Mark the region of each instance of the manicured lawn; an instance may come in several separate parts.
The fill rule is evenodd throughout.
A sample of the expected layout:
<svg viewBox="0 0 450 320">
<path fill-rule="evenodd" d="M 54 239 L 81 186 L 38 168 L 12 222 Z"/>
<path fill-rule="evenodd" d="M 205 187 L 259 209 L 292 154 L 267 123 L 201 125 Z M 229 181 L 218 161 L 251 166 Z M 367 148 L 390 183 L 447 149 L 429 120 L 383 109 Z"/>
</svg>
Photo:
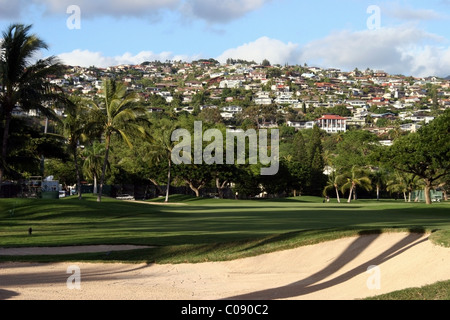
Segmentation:
<svg viewBox="0 0 450 320">
<path fill-rule="evenodd" d="M 158 248 L 107 254 L 90 254 L 50 257 L 1 257 L 0 261 L 48 261 L 71 260 L 147 262 L 169 263 L 215 261 L 234 259 L 369 232 L 402 231 L 429 232 L 441 230 L 431 236 L 438 244 L 450 246 L 450 203 L 437 203 L 431 206 L 397 201 L 370 201 L 360 200 L 350 204 L 333 202 L 324 204 L 320 198 L 304 197 L 276 200 L 243 201 L 210 199 L 198 199 L 181 196 L 173 196 L 170 202 L 183 202 L 184 206 L 174 205 L 165 206 L 126 202 L 105 198 L 99 204 L 92 195 L 86 195 L 82 202 L 75 198 L 52 200 L 0 199 L 0 247 L 54 246 L 108 244 L 129 244 L 158 246 Z M 33 227 L 33 234 L 29 237 L 28 230 Z"/>
<path fill-rule="evenodd" d="M 450 281 L 443 281 L 431 285 L 425 286 L 418 288 L 410 288 L 393 292 L 392 293 L 376 296 L 365 299 L 366 300 L 450 300 Z"/>
</svg>

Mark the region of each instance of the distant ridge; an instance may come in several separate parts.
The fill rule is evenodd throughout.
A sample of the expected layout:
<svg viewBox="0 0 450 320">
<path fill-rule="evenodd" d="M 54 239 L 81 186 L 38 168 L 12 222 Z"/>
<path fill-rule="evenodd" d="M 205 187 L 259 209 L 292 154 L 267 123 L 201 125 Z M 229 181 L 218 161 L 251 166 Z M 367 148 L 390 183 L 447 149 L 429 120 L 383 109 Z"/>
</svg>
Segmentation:
<svg viewBox="0 0 450 320">
<path fill-rule="evenodd" d="M 450 75 L 446 77 L 445 80 L 450 80 Z"/>
</svg>

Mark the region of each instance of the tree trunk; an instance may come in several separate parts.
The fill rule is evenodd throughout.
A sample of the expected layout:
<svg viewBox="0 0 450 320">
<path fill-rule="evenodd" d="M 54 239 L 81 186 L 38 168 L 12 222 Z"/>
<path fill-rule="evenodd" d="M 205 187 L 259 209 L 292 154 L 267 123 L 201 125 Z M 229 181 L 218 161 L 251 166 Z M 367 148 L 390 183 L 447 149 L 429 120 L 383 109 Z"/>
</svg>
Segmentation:
<svg viewBox="0 0 450 320">
<path fill-rule="evenodd" d="M 228 181 L 226 180 L 222 183 L 220 183 L 220 179 L 218 178 L 216 178 L 216 188 L 218 189 L 219 197 L 220 199 L 224 199 L 224 190 L 226 186 L 228 183 Z"/>
<path fill-rule="evenodd" d="M 407 197 L 406 192 L 403 192 L 405 203 L 407 203 Z"/>
<path fill-rule="evenodd" d="M 200 190 L 198 188 L 192 187 L 191 188 L 195 193 L 197 198 L 201 197 L 200 196 Z"/>
<path fill-rule="evenodd" d="M 338 189 L 339 188 L 335 187 L 337 199 L 338 203 L 341 203 Z"/>
<path fill-rule="evenodd" d="M 80 200 L 82 199 L 81 180 L 81 175 L 78 163 L 77 150 L 77 145 L 73 146 L 73 151 L 72 149 L 74 160 L 75 166 L 77 179 L 78 191 L 78 199 Z"/>
<path fill-rule="evenodd" d="M 94 178 L 94 187 L 93 192 L 94 194 L 98 194 L 98 188 L 97 175 L 95 172 L 93 176 Z"/>
<path fill-rule="evenodd" d="M 106 169 L 108 161 L 109 152 L 110 146 L 110 140 L 111 138 L 109 134 L 106 138 L 105 155 L 102 171 L 102 174 L 100 182 L 99 191 L 97 198 L 97 202 L 101 202 L 102 198 L 103 190 L 103 186 L 105 181 Z"/>
<path fill-rule="evenodd" d="M 153 185 L 157 188 L 158 192 L 159 195 L 163 195 L 164 193 L 161 187 L 158 182 L 154 179 L 150 178 L 149 181 L 153 183 Z"/>
<path fill-rule="evenodd" d="M 7 160 L 6 162 L 7 155 L 7 151 L 9 135 L 9 129 L 11 120 L 11 116 L 10 111 L 6 113 L 5 121 L 5 125 L 3 135 L 2 147 L 2 151 L 1 156 L 2 156 L 0 166 L 0 192 L 1 190 L 5 172 L 6 170 L 6 166 Z"/>
<path fill-rule="evenodd" d="M 432 204 L 431 195 L 431 189 L 432 187 L 431 182 L 426 180 L 425 183 L 425 196 L 426 204 L 430 205 Z"/>
<path fill-rule="evenodd" d="M 351 203 L 351 201 L 353 190 L 353 185 L 350 190 L 350 192 L 349 197 L 347 202 L 350 203 Z"/>
<path fill-rule="evenodd" d="M 381 187 L 377 186 L 377 191 L 376 189 L 377 195 L 377 201 L 381 200 L 380 199 L 380 188 Z"/>
<path fill-rule="evenodd" d="M 168 177 L 168 179 L 166 191 L 166 195 L 165 202 L 168 203 L 169 201 L 170 186 L 171 180 L 171 159 L 169 159 Z"/>
<path fill-rule="evenodd" d="M 200 196 L 200 189 L 202 189 L 205 184 L 206 183 L 202 183 L 199 187 L 194 186 L 194 185 L 191 181 L 185 180 L 185 181 L 188 185 L 193 192 L 194 190 L 194 194 L 195 193 L 197 198 L 201 197 Z"/>
</svg>

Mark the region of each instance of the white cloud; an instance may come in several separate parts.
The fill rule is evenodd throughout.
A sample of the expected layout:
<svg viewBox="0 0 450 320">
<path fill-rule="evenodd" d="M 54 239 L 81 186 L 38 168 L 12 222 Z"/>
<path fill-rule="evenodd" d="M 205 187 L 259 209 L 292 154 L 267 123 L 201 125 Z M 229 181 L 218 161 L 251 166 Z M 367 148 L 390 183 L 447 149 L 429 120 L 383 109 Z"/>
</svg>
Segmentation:
<svg viewBox="0 0 450 320">
<path fill-rule="evenodd" d="M 409 21 L 422 21 L 439 20 L 447 17 L 443 14 L 431 9 L 416 9 L 409 7 L 402 6 L 395 4 L 390 4 L 383 7 L 383 13 L 387 14 L 387 15 L 400 20 Z"/>
<path fill-rule="evenodd" d="M 202 19 L 211 23 L 224 23 L 240 18 L 248 13 L 259 9 L 269 2 L 274 0 L 196 0 L 186 0 L 181 9 L 184 15 Z"/>
<path fill-rule="evenodd" d="M 254 60 L 255 62 L 260 63 L 265 59 L 269 60 L 273 64 L 280 64 L 284 65 L 286 63 L 295 61 L 298 54 L 298 45 L 290 42 L 287 44 L 279 40 L 273 39 L 266 37 L 262 37 L 253 42 L 247 43 L 236 48 L 228 49 L 217 58 L 218 61 L 223 63 L 229 58 L 238 59 L 242 59 L 250 61 Z"/>
<path fill-rule="evenodd" d="M 127 1 L 119 0 L 32 0 L 32 2 L 43 7 L 45 13 L 50 14 L 65 14 L 68 7 L 72 5 L 76 5 L 80 7 L 83 16 L 88 18 L 100 16 L 155 18 L 161 11 L 166 10 L 178 13 L 189 18 L 197 18 L 212 23 L 225 23 L 240 18 L 250 12 L 259 9 L 272 0 L 166 0 L 129 0 Z M 30 5 L 30 2 L 19 5 L 15 3 L 25 1 L 0 0 L 0 3 L 4 2 L 8 6 L 14 9 L 15 12 L 24 6 Z"/>
<path fill-rule="evenodd" d="M 28 4 L 26 0 L 18 0 L 14 1 L 8 0 L 0 0 L 0 19 L 14 19 L 19 17 L 21 13 L 22 8 L 26 6 Z"/>
<path fill-rule="evenodd" d="M 120 56 L 109 57 L 104 55 L 100 52 L 94 52 L 87 50 L 80 50 L 78 49 L 71 52 L 59 54 L 58 56 L 62 63 L 67 65 L 87 67 L 91 66 L 102 67 L 106 67 L 127 64 L 140 64 L 146 61 L 153 61 L 157 60 L 162 61 L 171 60 L 180 61 L 178 60 L 187 61 L 191 61 L 199 58 L 199 56 L 176 55 L 170 52 L 154 53 L 150 51 L 143 51 L 135 55 L 131 53 L 126 53 Z"/>
<path fill-rule="evenodd" d="M 394 28 L 384 28 L 377 30 L 368 30 L 355 32 L 345 31 L 336 32 L 322 39 L 310 42 L 301 49 L 301 60 L 326 67 L 337 67 L 348 70 L 356 68 L 372 68 L 383 69 L 387 72 L 421 76 L 430 75 L 438 75 L 445 70 L 449 70 L 450 66 L 445 58 L 448 54 L 449 49 L 442 48 L 436 45 L 443 43 L 443 38 L 412 27 L 403 26 Z"/>
<path fill-rule="evenodd" d="M 119 0 L 40 0 L 33 0 L 34 3 L 45 6 L 45 13 L 58 14 L 65 14 L 68 7 L 72 5 L 76 5 L 80 7 L 82 15 L 85 17 L 102 16 L 127 17 L 131 16 L 136 17 L 151 16 L 155 16 L 162 10 L 174 10 L 179 4 L 181 0 L 154 0 L 150 1 L 144 0 L 129 0 L 127 1 Z"/>
<path fill-rule="evenodd" d="M 235 48 L 229 49 L 216 58 L 223 63 L 229 58 L 260 62 L 266 58 L 273 64 L 301 64 L 306 63 L 326 68 L 336 67 L 344 70 L 363 69 L 367 68 L 384 70 L 392 74 L 400 74 L 418 76 L 448 76 L 450 68 L 450 47 L 444 38 L 410 26 L 402 26 L 394 28 L 383 28 L 378 30 L 350 31 L 344 31 L 334 32 L 326 37 L 308 43 L 302 46 L 291 42 L 285 43 L 279 40 L 263 37 Z"/>
</svg>

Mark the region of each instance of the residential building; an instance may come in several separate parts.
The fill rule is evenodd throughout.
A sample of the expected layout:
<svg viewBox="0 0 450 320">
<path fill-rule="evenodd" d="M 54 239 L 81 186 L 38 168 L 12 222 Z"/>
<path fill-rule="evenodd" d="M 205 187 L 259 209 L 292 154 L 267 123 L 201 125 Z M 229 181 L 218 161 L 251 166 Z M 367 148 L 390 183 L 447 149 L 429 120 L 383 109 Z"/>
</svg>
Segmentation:
<svg viewBox="0 0 450 320">
<path fill-rule="evenodd" d="M 346 132 L 347 130 L 347 119 L 343 117 L 335 115 L 330 115 L 328 114 L 323 116 L 319 119 L 317 119 L 318 126 L 323 130 L 324 130 L 328 133 L 333 133 Z"/>
</svg>

